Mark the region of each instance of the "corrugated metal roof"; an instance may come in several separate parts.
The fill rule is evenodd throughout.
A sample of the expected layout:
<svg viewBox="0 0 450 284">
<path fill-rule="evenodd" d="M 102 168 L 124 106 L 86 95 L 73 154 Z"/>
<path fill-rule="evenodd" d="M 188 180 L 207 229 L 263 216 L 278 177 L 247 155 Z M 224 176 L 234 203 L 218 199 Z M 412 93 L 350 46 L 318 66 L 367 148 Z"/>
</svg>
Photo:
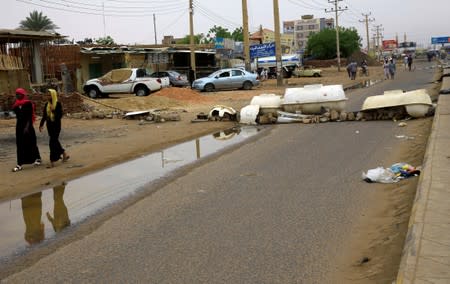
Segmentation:
<svg viewBox="0 0 450 284">
<path fill-rule="evenodd" d="M 138 54 L 159 53 L 189 53 L 191 50 L 175 50 L 168 47 L 158 48 L 153 48 L 131 47 L 125 46 L 115 47 L 111 47 L 100 46 L 96 47 L 81 47 L 81 53 L 86 54 L 122 54 L 126 53 L 133 54 Z M 215 51 L 195 51 L 195 53 L 200 53 L 215 54 Z"/>
<path fill-rule="evenodd" d="M 9 42 L 16 42 L 34 40 L 52 40 L 66 37 L 56 33 L 52 33 L 44 31 L 32 31 L 16 29 L 0 29 L 0 42 L 6 43 Z"/>
</svg>

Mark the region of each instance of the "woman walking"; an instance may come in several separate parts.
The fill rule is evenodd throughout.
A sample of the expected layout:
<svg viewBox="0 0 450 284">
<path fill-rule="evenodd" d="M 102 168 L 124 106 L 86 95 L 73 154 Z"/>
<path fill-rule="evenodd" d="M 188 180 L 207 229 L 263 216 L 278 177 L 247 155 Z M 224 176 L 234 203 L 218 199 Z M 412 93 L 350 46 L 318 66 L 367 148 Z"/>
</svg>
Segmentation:
<svg viewBox="0 0 450 284">
<path fill-rule="evenodd" d="M 42 131 L 44 124 L 46 124 L 49 137 L 50 159 L 50 163 L 49 168 L 53 167 L 55 162 L 62 158 L 63 162 L 67 161 L 70 157 L 65 151 L 61 145 L 59 141 L 59 135 L 61 131 L 61 120 L 63 113 L 62 106 L 58 99 L 57 92 L 53 89 L 48 89 L 48 101 L 44 106 L 42 118 L 40 124 L 39 130 Z"/>
<path fill-rule="evenodd" d="M 37 144 L 37 139 L 33 124 L 35 121 L 35 105 L 28 98 L 25 89 L 21 88 L 16 88 L 16 100 L 12 107 L 17 119 L 16 124 L 16 135 L 17 157 L 17 165 L 12 170 L 14 173 L 22 170 L 24 164 L 33 164 L 38 167 L 41 163 L 41 158 Z"/>
</svg>

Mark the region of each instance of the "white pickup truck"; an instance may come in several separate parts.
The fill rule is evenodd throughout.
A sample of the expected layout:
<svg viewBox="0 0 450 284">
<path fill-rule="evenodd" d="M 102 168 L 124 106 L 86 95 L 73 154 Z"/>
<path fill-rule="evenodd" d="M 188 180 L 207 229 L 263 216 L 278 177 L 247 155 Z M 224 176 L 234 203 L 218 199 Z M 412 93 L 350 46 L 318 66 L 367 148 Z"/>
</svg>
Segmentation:
<svg viewBox="0 0 450 284">
<path fill-rule="evenodd" d="M 155 78 L 149 77 L 145 69 L 133 68 L 123 68 L 112 70 L 103 76 L 99 78 L 89 80 L 84 84 L 83 89 L 86 95 L 92 98 L 96 98 L 109 95 L 107 94 L 128 93 L 133 93 L 138 96 L 147 96 L 152 92 L 160 90 L 163 87 L 169 86 L 170 82 L 168 77 L 160 78 Z"/>
</svg>

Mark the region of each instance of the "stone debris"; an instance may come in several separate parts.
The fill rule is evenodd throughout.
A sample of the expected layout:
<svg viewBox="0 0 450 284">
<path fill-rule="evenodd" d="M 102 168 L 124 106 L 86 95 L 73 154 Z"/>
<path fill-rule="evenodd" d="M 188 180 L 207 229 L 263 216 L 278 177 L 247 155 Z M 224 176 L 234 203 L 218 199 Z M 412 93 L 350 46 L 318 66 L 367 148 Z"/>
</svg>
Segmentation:
<svg viewBox="0 0 450 284">
<path fill-rule="evenodd" d="M 309 115 L 292 122 L 299 122 L 305 124 L 320 123 L 333 122 L 356 121 L 388 120 L 395 121 L 402 120 L 404 121 L 412 118 L 407 113 L 404 107 L 396 107 L 394 108 L 390 108 L 359 112 L 349 112 L 325 109 L 323 111 L 321 115 Z M 260 113 L 257 118 L 257 122 L 260 124 L 272 124 L 277 122 L 277 113 Z M 397 126 L 401 127 L 406 126 L 406 122 L 402 122 Z M 300 114 L 298 113 L 292 113 L 293 116 Z M 430 111 L 430 115 L 434 114 Z"/>
</svg>

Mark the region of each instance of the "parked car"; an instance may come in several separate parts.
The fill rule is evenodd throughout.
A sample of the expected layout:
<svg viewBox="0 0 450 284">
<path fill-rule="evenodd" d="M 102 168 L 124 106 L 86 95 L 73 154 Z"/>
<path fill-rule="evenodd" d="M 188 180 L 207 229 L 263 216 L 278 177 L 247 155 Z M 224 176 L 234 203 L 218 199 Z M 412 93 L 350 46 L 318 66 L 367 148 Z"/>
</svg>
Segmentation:
<svg viewBox="0 0 450 284">
<path fill-rule="evenodd" d="M 292 72 L 293 76 L 298 77 L 321 77 L 321 74 L 322 70 L 320 69 L 310 68 L 301 67 L 297 68 Z"/>
<path fill-rule="evenodd" d="M 162 88 L 163 82 L 161 78 L 155 78 L 149 77 L 145 69 L 131 68 L 121 68 L 112 70 L 100 78 L 90 79 L 84 84 L 83 89 L 86 95 L 92 98 L 96 98 L 109 95 L 107 94 L 128 93 L 134 93 L 138 96 L 144 96 L 148 95 L 152 92 L 160 90 Z M 165 84 L 169 85 L 169 79 L 167 78 Z"/>
<path fill-rule="evenodd" d="M 183 87 L 189 86 L 190 84 L 187 78 L 187 76 L 176 71 L 172 70 L 168 70 L 166 71 L 162 71 L 154 72 L 150 74 L 150 77 L 157 78 L 168 77 L 170 82 L 170 86 Z"/>
<path fill-rule="evenodd" d="M 246 71 L 239 68 L 229 68 L 225 69 L 222 69 L 215 72 L 206 77 L 200 78 L 194 81 L 192 85 L 192 88 L 197 90 L 210 92 L 215 90 L 232 89 L 240 89 L 249 90 L 253 88 L 254 86 L 258 86 L 260 82 L 258 79 L 258 75 Z"/>
</svg>

